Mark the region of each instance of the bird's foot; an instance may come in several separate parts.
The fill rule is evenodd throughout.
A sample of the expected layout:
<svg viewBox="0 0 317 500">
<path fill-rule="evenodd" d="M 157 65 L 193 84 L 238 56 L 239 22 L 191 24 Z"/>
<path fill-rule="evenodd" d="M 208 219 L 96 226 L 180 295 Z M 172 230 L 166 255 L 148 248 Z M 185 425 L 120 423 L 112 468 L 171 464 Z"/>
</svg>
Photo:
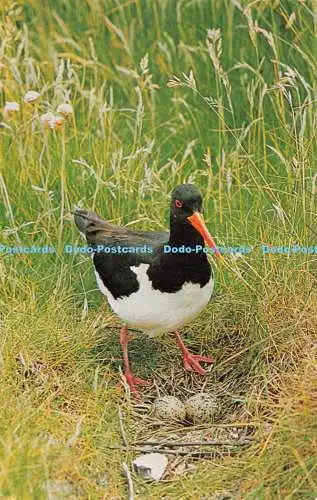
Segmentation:
<svg viewBox="0 0 317 500">
<path fill-rule="evenodd" d="M 131 371 L 125 371 L 124 376 L 125 379 L 130 389 L 131 393 L 138 397 L 139 397 L 139 393 L 135 385 L 139 385 L 144 386 L 149 385 L 149 381 L 140 378 L 133 375 Z"/>
<path fill-rule="evenodd" d="M 205 369 L 200 366 L 200 362 L 210 363 L 214 363 L 211 357 L 209 357 L 198 355 L 193 354 L 186 350 L 183 354 L 183 362 L 185 370 L 189 371 L 193 371 L 198 373 L 202 375 L 207 375 L 208 373 Z"/>
</svg>

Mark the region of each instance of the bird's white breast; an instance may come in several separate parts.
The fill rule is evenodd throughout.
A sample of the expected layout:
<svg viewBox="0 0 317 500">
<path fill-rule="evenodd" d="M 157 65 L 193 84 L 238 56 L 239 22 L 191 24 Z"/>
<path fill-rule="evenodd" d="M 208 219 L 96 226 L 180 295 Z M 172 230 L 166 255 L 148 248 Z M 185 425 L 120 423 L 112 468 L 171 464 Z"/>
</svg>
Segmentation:
<svg viewBox="0 0 317 500">
<path fill-rule="evenodd" d="M 171 332 L 181 327 L 195 317 L 208 302 L 211 296 L 214 284 L 212 277 L 206 285 L 202 287 L 198 284 L 194 284 L 189 282 L 185 283 L 181 289 L 174 293 L 170 293 L 162 292 L 153 288 L 148 276 L 147 271 L 149 264 L 142 264 L 130 268 L 136 274 L 139 285 L 139 290 L 126 297 L 115 299 L 111 293 L 104 285 L 97 271 L 95 271 L 98 286 L 103 294 L 107 296 L 110 305 L 115 313 L 126 323 L 131 326 L 139 329 L 153 336 L 163 333 Z"/>
</svg>

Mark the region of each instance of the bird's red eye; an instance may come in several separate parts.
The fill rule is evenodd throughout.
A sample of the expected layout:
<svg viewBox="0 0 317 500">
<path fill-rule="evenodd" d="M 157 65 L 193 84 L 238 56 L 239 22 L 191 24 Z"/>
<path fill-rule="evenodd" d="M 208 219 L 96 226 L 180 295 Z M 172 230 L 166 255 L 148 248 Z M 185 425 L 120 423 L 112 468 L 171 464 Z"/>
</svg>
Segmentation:
<svg viewBox="0 0 317 500">
<path fill-rule="evenodd" d="M 181 208 L 183 206 L 183 202 L 179 200 L 175 200 L 175 205 L 177 208 Z"/>
</svg>

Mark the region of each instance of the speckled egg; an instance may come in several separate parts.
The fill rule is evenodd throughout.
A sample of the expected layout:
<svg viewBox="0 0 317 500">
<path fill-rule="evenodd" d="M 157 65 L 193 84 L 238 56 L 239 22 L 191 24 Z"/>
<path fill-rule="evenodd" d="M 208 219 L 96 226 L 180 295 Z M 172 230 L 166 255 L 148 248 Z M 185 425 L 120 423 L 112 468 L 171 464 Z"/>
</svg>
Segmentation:
<svg viewBox="0 0 317 500">
<path fill-rule="evenodd" d="M 204 423 L 208 422 L 213 421 L 216 413 L 219 408 L 219 404 L 216 397 L 207 393 L 199 393 L 187 399 L 185 403 L 186 415 L 188 420 L 194 423 Z"/>
<path fill-rule="evenodd" d="M 184 420 L 186 416 L 186 411 L 185 406 L 181 400 L 176 397 L 172 396 L 163 396 L 156 399 L 153 404 L 153 410 L 154 414 L 157 418 L 165 420 L 169 419 L 176 420 Z"/>
</svg>

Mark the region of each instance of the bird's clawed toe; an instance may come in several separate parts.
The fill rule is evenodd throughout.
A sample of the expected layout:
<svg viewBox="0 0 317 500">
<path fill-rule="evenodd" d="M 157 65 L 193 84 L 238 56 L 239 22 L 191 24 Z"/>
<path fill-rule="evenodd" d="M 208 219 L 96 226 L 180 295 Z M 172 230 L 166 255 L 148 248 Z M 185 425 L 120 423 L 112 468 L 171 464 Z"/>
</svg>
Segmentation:
<svg viewBox="0 0 317 500">
<path fill-rule="evenodd" d="M 139 392 L 136 387 L 136 385 L 145 386 L 149 385 L 149 381 L 140 378 L 133 375 L 131 371 L 130 372 L 126 372 L 124 373 L 124 377 L 130 389 L 131 393 L 135 395 L 135 396 L 139 396 Z"/>
<path fill-rule="evenodd" d="M 209 363 L 213 363 L 213 361 L 211 357 L 202 356 L 193 354 L 187 351 L 183 356 L 183 362 L 185 370 L 189 371 L 193 371 L 198 373 L 202 375 L 205 375 L 209 373 L 205 370 L 205 369 L 201 367 L 200 363 L 202 362 Z"/>
<path fill-rule="evenodd" d="M 184 343 L 179 332 L 175 331 L 174 333 L 176 341 L 182 353 L 183 359 L 184 369 L 188 371 L 193 371 L 202 375 L 206 375 L 209 373 L 199 364 L 202 362 L 211 364 L 213 361 L 211 357 L 196 355 L 189 352 Z"/>
</svg>

